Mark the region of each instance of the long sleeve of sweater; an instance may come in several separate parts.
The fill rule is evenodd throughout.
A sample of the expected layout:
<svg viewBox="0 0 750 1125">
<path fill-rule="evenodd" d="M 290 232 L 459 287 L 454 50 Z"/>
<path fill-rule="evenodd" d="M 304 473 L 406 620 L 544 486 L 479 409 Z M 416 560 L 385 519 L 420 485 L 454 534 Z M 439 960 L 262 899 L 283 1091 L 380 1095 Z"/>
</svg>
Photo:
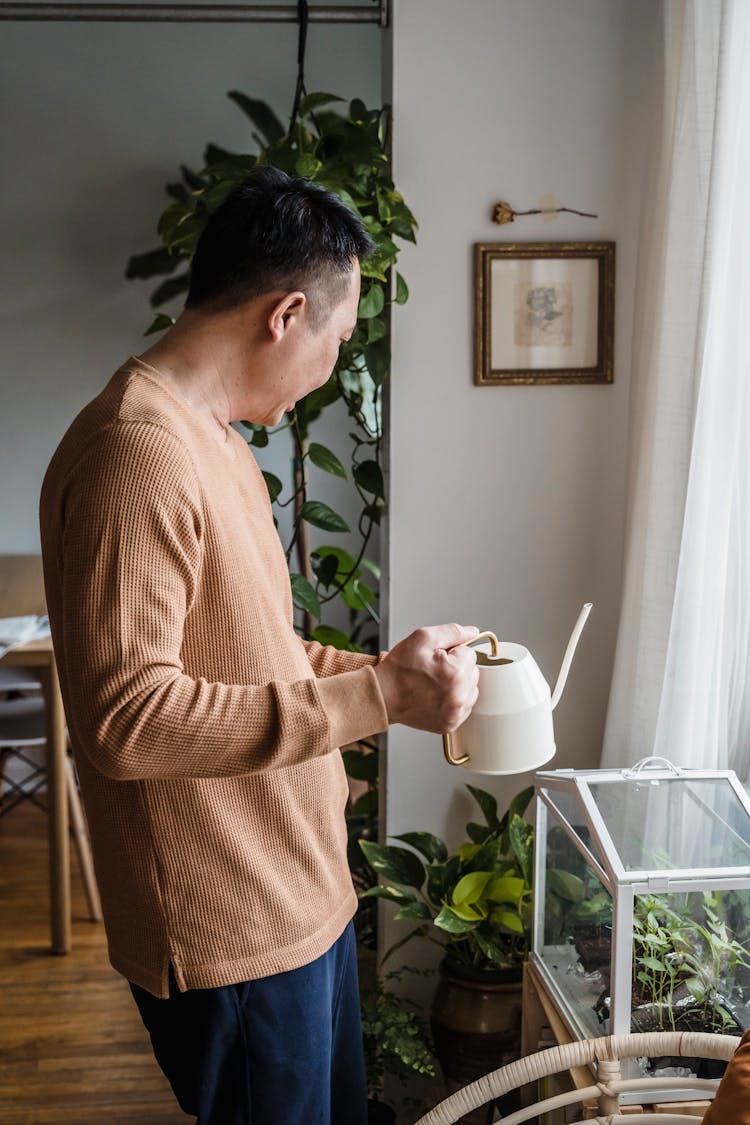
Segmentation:
<svg viewBox="0 0 750 1125">
<path fill-rule="evenodd" d="M 336 659 L 317 646 L 310 654 L 309 677 L 238 683 L 214 682 L 186 671 L 182 657 L 185 629 L 211 628 L 210 605 L 197 598 L 206 567 L 207 533 L 203 488 L 189 450 L 175 435 L 158 424 L 124 420 L 97 432 L 68 474 L 61 490 L 63 529 L 62 627 L 69 661 L 78 671 L 67 683 L 69 721 L 92 764 L 105 775 L 121 780 L 155 777 L 221 777 L 293 765 L 386 727 L 387 717 L 370 659 L 338 660 L 349 670 L 325 674 Z M 283 644 L 301 646 L 288 620 Z M 247 635 L 247 644 L 269 645 L 267 637 Z M 223 592 L 218 586 L 209 593 L 219 601 Z M 324 678 L 313 675 L 316 663 Z"/>
</svg>

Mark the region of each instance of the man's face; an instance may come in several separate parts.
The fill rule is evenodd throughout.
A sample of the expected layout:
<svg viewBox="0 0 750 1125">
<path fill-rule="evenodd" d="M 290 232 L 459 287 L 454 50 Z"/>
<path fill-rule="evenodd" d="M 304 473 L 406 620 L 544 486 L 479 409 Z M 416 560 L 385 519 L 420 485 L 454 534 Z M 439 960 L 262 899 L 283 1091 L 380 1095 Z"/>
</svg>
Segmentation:
<svg viewBox="0 0 750 1125">
<path fill-rule="evenodd" d="M 293 330 L 287 333 L 276 355 L 272 379 L 272 402 L 267 403 L 271 417 L 265 424 L 277 425 L 285 413 L 292 410 L 296 402 L 328 381 L 336 362 L 341 344 L 350 338 L 356 326 L 360 289 L 360 266 L 356 261 L 352 270 L 347 277 L 345 294 L 324 319 L 316 324 L 308 303 L 298 314 Z"/>
</svg>

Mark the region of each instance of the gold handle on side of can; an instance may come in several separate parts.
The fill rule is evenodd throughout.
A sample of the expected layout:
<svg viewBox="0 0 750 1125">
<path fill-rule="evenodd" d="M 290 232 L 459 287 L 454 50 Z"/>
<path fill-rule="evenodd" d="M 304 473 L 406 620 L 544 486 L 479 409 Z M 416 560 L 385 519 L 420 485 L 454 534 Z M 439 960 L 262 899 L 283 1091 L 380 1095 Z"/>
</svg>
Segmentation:
<svg viewBox="0 0 750 1125">
<path fill-rule="evenodd" d="M 449 764 L 456 766 L 460 766 L 470 761 L 470 756 L 465 754 L 458 758 L 453 755 L 453 743 L 451 733 L 448 733 L 443 736 L 443 747 L 444 755 Z M 482 631 L 469 641 L 462 644 L 472 645 L 486 639 L 490 640 L 492 648 L 492 656 L 497 657 L 499 649 L 499 643 L 495 634 L 490 631 Z"/>
</svg>

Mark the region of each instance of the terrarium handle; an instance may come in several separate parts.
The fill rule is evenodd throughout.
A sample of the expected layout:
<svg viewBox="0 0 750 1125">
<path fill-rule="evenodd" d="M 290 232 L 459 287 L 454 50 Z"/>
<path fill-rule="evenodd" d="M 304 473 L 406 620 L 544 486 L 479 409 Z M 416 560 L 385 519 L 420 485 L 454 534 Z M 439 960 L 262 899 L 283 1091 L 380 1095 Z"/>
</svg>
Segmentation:
<svg viewBox="0 0 750 1125">
<path fill-rule="evenodd" d="M 669 770 L 676 776 L 682 776 L 683 771 L 677 766 L 664 757 L 654 756 L 649 756 L 642 759 L 632 767 L 622 771 L 624 777 L 629 778 L 636 778 L 647 772 L 648 769 L 661 767 Z"/>
</svg>

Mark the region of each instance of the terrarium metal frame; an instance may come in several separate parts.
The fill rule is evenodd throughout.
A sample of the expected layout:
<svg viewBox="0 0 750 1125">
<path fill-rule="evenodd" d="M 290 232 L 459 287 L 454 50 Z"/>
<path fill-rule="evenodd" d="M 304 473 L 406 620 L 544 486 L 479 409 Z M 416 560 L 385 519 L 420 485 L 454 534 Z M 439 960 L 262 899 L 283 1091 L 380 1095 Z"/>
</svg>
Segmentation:
<svg viewBox="0 0 750 1125">
<path fill-rule="evenodd" d="M 565 1025 L 574 1039 L 585 1039 L 597 1033 L 584 1023 L 551 970 L 544 955 L 544 932 L 547 886 L 548 824 L 551 816 L 612 898 L 610 968 L 609 1033 L 618 1035 L 631 1033 L 633 989 L 634 920 L 637 896 L 711 892 L 737 890 L 750 892 L 750 866 L 699 868 L 655 868 L 648 870 L 627 870 L 620 861 L 617 848 L 597 805 L 590 787 L 592 783 L 618 782 L 646 777 L 649 781 L 675 780 L 676 775 L 691 780 L 726 781 L 750 820 L 750 799 L 732 771 L 680 770 L 664 760 L 647 759 L 634 769 L 643 769 L 644 764 L 664 763 L 637 775 L 627 770 L 541 771 L 536 774 L 536 846 L 534 881 L 533 941 L 529 959 L 540 976 Z M 562 790 L 577 798 L 578 809 L 593 841 L 598 842 L 600 854 L 598 858 L 585 844 L 549 795 Z M 690 1098 L 688 1091 L 679 1091 L 679 1079 L 675 1079 L 675 1098 Z"/>
</svg>

